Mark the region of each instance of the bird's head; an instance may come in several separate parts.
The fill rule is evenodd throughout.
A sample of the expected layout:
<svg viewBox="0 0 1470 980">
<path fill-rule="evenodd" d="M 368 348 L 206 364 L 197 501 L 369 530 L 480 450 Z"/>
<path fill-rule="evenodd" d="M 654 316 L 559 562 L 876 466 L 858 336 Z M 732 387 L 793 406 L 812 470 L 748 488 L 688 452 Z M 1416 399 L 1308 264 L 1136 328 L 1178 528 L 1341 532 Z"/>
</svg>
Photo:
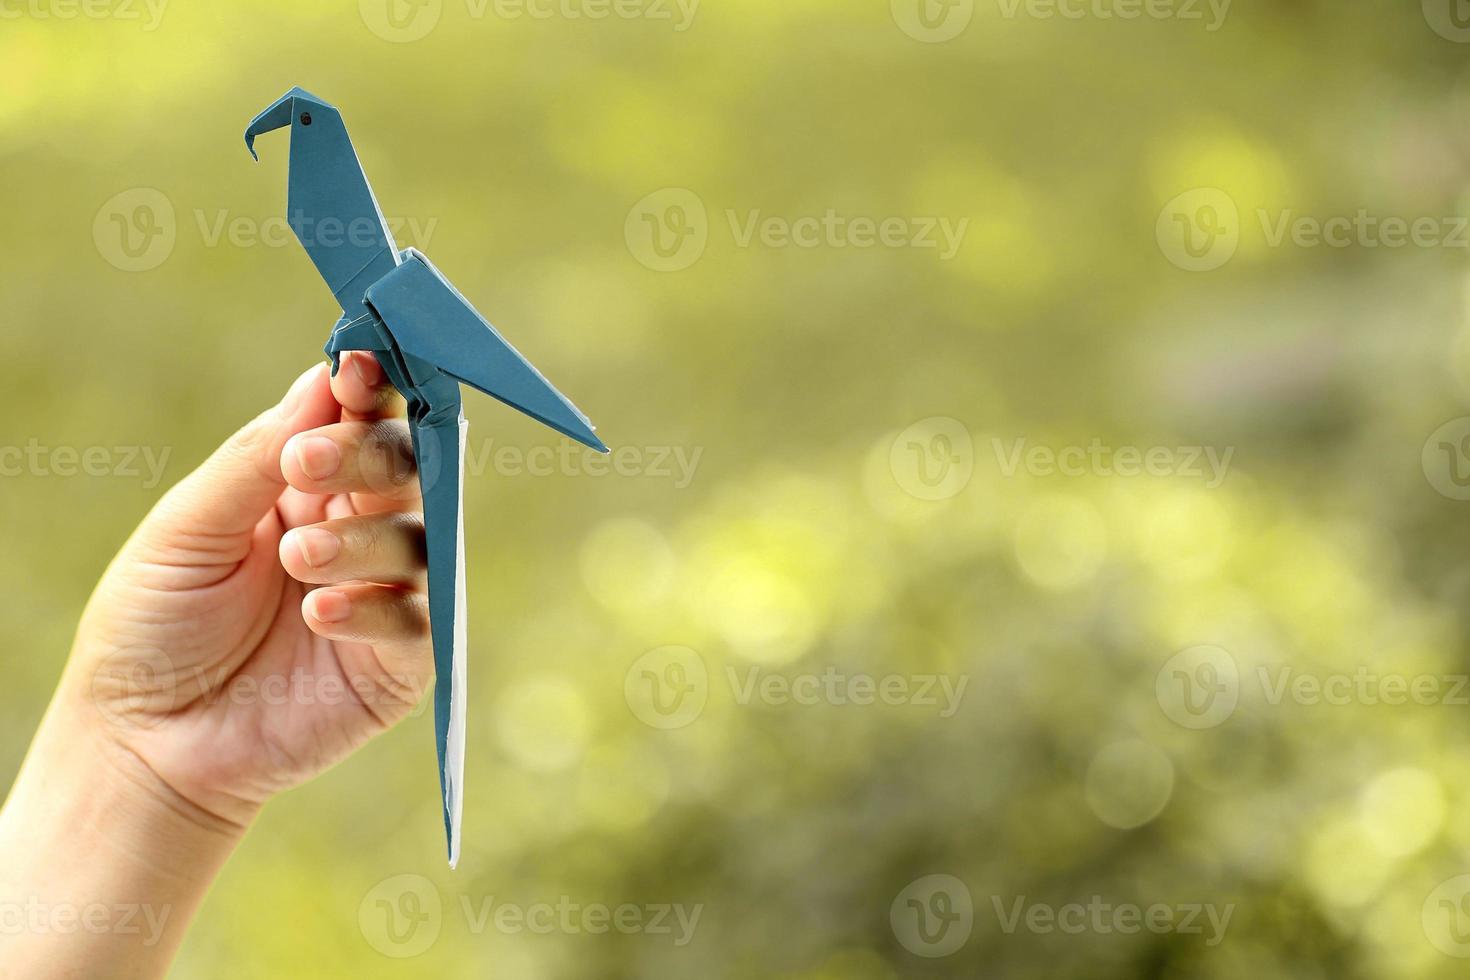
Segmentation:
<svg viewBox="0 0 1470 980">
<path fill-rule="evenodd" d="M 294 87 L 254 118 L 245 132 L 245 142 L 253 157 L 259 160 L 254 147 L 254 139 L 260 134 L 288 126 L 292 128 L 293 141 L 301 134 L 310 132 L 310 126 L 338 113 L 334 107 L 299 87 Z"/>
</svg>

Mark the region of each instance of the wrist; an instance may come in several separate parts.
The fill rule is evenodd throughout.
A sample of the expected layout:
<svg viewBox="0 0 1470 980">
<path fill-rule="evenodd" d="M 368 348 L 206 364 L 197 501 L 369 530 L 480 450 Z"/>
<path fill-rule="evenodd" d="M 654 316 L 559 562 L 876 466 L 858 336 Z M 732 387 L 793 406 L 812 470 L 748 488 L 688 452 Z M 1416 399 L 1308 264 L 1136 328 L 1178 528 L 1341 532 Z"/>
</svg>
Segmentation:
<svg viewBox="0 0 1470 980">
<path fill-rule="evenodd" d="M 21 844 L 22 849 L 78 865 L 93 861 L 128 867 L 129 874 L 143 878 L 166 878 L 183 882 L 202 875 L 207 883 L 242 838 L 250 821 L 228 821 L 195 805 L 166 784 L 135 751 L 60 696 L 47 712 L 0 816 L 0 846 Z"/>
<path fill-rule="evenodd" d="M 12 927 L 0 933 L 0 960 L 24 975 L 40 978 L 76 976 L 162 976 L 208 887 L 246 830 L 194 809 L 114 739 L 58 700 L 51 706 L 0 814 L 0 906 Z M 114 964 L 113 972 L 96 972 L 97 963 Z"/>
</svg>

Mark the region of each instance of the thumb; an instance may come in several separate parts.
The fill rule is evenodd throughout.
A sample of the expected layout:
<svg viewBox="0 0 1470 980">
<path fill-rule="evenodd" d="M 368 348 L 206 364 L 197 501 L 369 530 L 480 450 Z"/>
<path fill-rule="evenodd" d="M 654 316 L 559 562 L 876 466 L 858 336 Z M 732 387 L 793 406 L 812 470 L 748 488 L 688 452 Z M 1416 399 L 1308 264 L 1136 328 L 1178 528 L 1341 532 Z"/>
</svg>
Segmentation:
<svg viewBox="0 0 1470 980">
<path fill-rule="evenodd" d="M 283 446 L 292 435 L 336 421 L 341 411 L 330 390 L 325 363 L 319 363 L 298 377 L 279 404 L 267 410 L 229 437 L 204 463 L 167 492 L 145 525 L 156 543 L 178 546 L 182 542 L 206 542 L 205 547 L 220 544 L 216 539 L 248 534 L 275 504 L 286 485 L 279 463 Z"/>
</svg>

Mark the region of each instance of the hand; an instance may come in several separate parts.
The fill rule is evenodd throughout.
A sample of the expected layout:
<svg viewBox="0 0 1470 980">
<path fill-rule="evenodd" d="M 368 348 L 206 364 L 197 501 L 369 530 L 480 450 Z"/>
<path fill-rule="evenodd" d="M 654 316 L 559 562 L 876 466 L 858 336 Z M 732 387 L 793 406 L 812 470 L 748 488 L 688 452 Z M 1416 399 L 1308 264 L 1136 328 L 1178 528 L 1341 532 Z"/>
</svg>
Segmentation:
<svg viewBox="0 0 1470 980">
<path fill-rule="evenodd" d="M 65 977 L 132 978 L 162 976 L 208 886 L 263 803 L 274 793 L 312 777 L 409 713 L 425 691 L 432 671 L 418 484 L 406 426 L 390 409 L 398 404 L 374 357 L 359 353 L 346 358 L 336 379 L 320 365 L 301 376 L 284 399 L 231 437 L 205 464 L 166 494 L 115 558 L 87 606 L 60 686 L 0 814 L 0 910 L 22 913 L 22 927 L 0 929 L 0 960 L 6 971 L 40 980 Z M 84 931 L 72 927 L 83 913 L 93 917 Z M 113 920 L 112 913 L 129 908 L 141 914 Z"/>
<path fill-rule="evenodd" d="M 347 356 L 334 379 L 321 364 L 301 376 L 282 401 L 232 436 L 206 463 L 170 491 L 145 520 L 106 573 L 84 615 L 62 690 L 119 756 L 202 820 L 243 827 L 268 798 L 325 770 L 412 711 L 431 680 L 423 527 L 408 427 L 388 409 L 402 406 L 371 353 Z"/>
</svg>

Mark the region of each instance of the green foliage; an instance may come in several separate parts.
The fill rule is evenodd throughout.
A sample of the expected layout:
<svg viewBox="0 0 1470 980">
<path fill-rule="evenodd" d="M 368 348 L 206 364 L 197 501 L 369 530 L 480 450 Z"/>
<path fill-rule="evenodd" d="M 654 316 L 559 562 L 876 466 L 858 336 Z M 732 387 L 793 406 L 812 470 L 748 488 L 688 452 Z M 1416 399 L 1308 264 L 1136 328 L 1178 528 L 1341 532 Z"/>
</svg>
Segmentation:
<svg viewBox="0 0 1470 980">
<path fill-rule="evenodd" d="M 1463 702 L 1466 528 L 1452 459 L 1470 385 L 1464 244 L 1452 240 L 1466 182 L 1464 49 L 1413 4 L 1238 3 L 1221 21 L 1115 16 L 1124 0 L 1049 18 L 1040 4 L 978 0 L 970 26 L 942 44 L 919 40 L 905 3 L 713 1 L 682 17 L 534 18 L 512 3 L 350 4 L 168 4 L 158 16 L 61 17 L 62 0 L 35 0 L 0 31 L 0 177 L 5 193 L 0 343 L 13 392 L 0 437 L 6 555 L 0 772 L 17 769 L 93 581 L 153 500 L 316 357 L 337 312 L 284 224 L 286 141 L 272 133 L 253 164 L 240 139 L 248 119 L 294 83 L 340 105 L 385 212 L 621 449 L 601 476 L 532 422 L 471 396 L 471 703 L 464 857 L 456 873 L 443 867 L 430 719 L 420 716 L 328 775 L 272 805 L 214 891 L 175 972 L 194 976 L 700 977 L 876 980 L 898 977 L 1459 977 L 1457 895 L 1435 889 L 1470 870 L 1470 727 Z M 1014 907 L 1087 905 L 1231 908 L 1222 938 L 1204 931 L 1008 925 Z M 964 883 L 974 922 L 947 957 L 915 938 L 906 888 L 932 874 Z M 646 928 L 589 933 L 586 907 L 699 907 L 689 942 Z M 1223 229 L 1234 207 L 1235 250 L 1191 256 L 1177 235 Z M 1362 212 L 1340 248 L 1288 229 Z M 544 934 L 495 911 L 578 905 Z M 1418 243 L 1386 244 L 1382 219 L 1433 219 Z M 400 941 L 416 907 L 438 933 L 420 954 Z"/>
</svg>

